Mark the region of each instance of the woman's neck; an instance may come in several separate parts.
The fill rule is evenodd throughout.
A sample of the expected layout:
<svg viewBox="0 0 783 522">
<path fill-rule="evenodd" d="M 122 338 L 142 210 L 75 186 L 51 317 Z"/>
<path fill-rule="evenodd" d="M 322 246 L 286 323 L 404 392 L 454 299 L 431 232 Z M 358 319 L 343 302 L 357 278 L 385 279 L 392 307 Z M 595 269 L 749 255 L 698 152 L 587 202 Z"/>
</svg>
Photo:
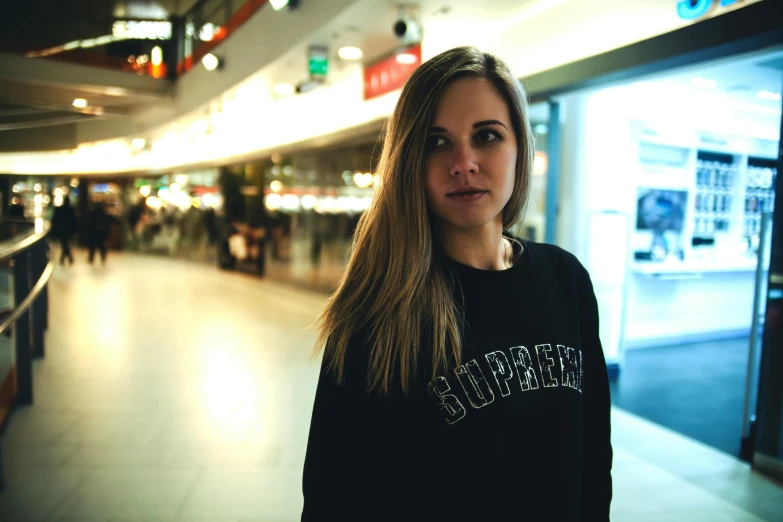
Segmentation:
<svg viewBox="0 0 783 522">
<path fill-rule="evenodd" d="M 483 270 L 503 270 L 509 267 L 509 258 L 512 254 L 510 247 L 502 238 L 502 222 L 491 222 L 480 228 L 474 229 L 465 229 L 442 225 L 438 232 L 440 242 L 448 257 L 464 265 Z"/>
</svg>

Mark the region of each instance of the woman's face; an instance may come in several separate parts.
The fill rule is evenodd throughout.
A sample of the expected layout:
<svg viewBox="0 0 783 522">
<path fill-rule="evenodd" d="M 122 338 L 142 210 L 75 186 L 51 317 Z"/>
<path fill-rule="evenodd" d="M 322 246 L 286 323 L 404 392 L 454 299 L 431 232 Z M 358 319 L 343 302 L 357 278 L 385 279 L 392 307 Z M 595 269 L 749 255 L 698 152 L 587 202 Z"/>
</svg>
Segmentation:
<svg viewBox="0 0 783 522">
<path fill-rule="evenodd" d="M 481 228 L 491 223 L 502 223 L 502 211 L 512 194 L 514 187 L 517 156 L 517 144 L 507 104 L 502 96 L 489 81 L 477 78 L 466 78 L 457 81 L 447 87 L 441 95 L 425 146 L 425 185 L 428 207 L 438 220 L 442 231 Z"/>
</svg>

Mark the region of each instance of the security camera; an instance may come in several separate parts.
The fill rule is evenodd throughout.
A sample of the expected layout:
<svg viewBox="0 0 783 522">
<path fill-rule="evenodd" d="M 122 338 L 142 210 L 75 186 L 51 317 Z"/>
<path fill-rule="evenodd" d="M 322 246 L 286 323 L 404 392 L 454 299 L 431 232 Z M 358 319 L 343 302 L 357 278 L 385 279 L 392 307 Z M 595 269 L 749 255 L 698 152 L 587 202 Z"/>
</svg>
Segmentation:
<svg viewBox="0 0 783 522">
<path fill-rule="evenodd" d="M 393 25 L 393 31 L 396 37 L 405 44 L 411 44 L 419 42 L 421 40 L 422 30 L 421 25 L 415 20 L 403 14 Z"/>
</svg>

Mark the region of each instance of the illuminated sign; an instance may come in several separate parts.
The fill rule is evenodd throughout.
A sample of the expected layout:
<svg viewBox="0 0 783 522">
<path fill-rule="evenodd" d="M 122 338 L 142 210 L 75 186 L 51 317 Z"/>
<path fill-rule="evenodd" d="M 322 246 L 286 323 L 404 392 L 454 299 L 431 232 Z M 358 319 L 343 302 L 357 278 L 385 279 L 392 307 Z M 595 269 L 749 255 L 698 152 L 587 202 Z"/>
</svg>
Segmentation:
<svg viewBox="0 0 783 522">
<path fill-rule="evenodd" d="M 680 0 L 677 4 L 677 12 L 680 18 L 687 20 L 695 20 L 701 18 L 709 13 L 717 3 L 723 8 L 724 8 L 740 2 L 742 0 Z"/>
<path fill-rule="evenodd" d="M 158 20 L 154 21 L 128 21 L 118 20 L 113 23 L 112 30 L 113 36 L 118 39 L 164 40 L 171 40 L 172 32 L 172 26 L 171 22 Z"/>
</svg>

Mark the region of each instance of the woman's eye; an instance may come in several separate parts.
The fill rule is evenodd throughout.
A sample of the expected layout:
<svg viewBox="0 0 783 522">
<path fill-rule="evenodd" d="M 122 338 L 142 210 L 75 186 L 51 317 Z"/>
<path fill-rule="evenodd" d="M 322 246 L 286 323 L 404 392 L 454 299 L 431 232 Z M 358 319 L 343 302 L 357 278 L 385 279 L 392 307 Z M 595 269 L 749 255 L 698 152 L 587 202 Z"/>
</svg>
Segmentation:
<svg viewBox="0 0 783 522">
<path fill-rule="evenodd" d="M 476 135 L 476 139 L 478 142 L 483 144 L 498 141 L 501 139 L 499 134 L 493 130 L 484 129 L 479 131 Z"/>
<path fill-rule="evenodd" d="M 443 145 L 446 141 L 444 137 L 435 135 L 434 136 L 430 136 L 426 139 L 425 144 L 425 149 L 428 151 L 434 150 L 434 149 Z"/>
</svg>

